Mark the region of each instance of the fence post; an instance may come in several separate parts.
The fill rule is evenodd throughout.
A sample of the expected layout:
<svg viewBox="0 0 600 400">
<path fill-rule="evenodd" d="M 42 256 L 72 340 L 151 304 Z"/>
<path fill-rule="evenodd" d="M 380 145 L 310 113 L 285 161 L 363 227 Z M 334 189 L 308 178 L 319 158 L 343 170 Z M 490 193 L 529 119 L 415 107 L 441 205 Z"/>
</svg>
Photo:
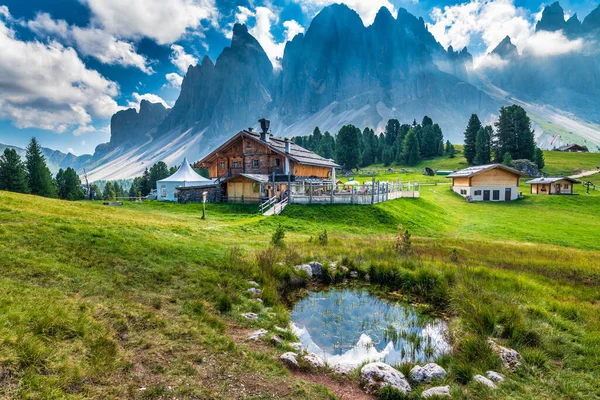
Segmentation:
<svg viewBox="0 0 600 400">
<path fill-rule="evenodd" d="M 371 194 L 371 204 L 374 204 L 374 198 L 375 182 L 375 177 L 372 177 Z"/>
<path fill-rule="evenodd" d="M 334 204 L 334 183 L 332 178 L 331 193 L 330 198 L 331 204 Z"/>
<path fill-rule="evenodd" d="M 312 204 L 313 190 L 313 184 L 312 182 L 313 181 L 309 182 L 309 204 Z"/>
<path fill-rule="evenodd" d="M 354 204 L 354 186 L 352 186 L 351 189 L 351 204 Z"/>
</svg>

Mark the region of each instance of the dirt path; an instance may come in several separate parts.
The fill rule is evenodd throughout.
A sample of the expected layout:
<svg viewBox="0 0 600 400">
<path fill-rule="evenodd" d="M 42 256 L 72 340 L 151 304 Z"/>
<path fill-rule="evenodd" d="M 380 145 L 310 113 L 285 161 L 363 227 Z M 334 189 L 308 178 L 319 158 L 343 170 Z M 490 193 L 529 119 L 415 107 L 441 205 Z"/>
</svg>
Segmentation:
<svg viewBox="0 0 600 400">
<path fill-rule="evenodd" d="M 337 379 L 328 374 L 297 371 L 292 371 L 292 375 L 296 378 L 315 384 L 323 385 L 336 395 L 339 400 L 374 400 L 375 396 L 368 395 L 361 389 L 357 383 L 351 381 L 346 378 L 341 378 Z"/>
<path fill-rule="evenodd" d="M 570 176 L 570 178 L 576 179 L 584 177 L 593 175 L 600 172 L 600 170 L 597 169 L 595 170 L 584 171 L 578 174 Z"/>
</svg>

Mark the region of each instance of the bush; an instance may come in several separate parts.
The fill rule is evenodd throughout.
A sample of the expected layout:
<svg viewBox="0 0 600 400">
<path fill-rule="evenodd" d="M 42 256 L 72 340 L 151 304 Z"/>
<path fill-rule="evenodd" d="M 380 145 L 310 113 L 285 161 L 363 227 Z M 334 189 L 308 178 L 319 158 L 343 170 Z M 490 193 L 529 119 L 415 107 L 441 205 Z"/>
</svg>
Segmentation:
<svg viewBox="0 0 600 400">
<path fill-rule="evenodd" d="M 281 224 L 279 224 L 272 236 L 271 243 L 273 246 L 281 248 L 285 247 L 284 239 L 285 237 L 285 231 Z"/>
<path fill-rule="evenodd" d="M 396 237 L 396 241 L 394 249 L 395 249 L 396 253 L 402 256 L 408 256 L 412 254 L 412 247 L 411 236 L 408 230 L 404 230 L 402 225 L 398 225 L 398 231 Z"/>
<path fill-rule="evenodd" d="M 216 307 L 219 312 L 223 314 L 226 313 L 230 312 L 232 308 L 232 300 L 230 296 L 228 295 L 222 294 L 224 295 L 219 296 L 216 303 Z"/>
<path fill-rule="evenodd" d="M 410 395 L 404 393 L 390 386 L 387 386 L 381 389 L 380 389 L 377 395 L 377 399 L 380 400 L 406 400 L 410 398 Z"/>
<path fill-rule="evenodd" d="M 318 240 L 321 245 L 327 245 L 328 243 L 328 236 L 326 228 L 318 237 Z"/>
</svg>

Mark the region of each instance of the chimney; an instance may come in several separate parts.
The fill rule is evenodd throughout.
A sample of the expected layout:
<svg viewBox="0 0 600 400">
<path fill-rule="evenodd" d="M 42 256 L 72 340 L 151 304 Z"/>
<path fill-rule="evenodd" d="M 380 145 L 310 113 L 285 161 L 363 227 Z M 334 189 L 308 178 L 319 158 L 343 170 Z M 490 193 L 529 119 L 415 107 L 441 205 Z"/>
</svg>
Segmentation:
<svg viewBox="0 0 600 400">
<path fill-rule="evenodd" d="M 260 137 L 262 141 L 267 142 L 269 141 L 269 133 L 268 133 L 270 125 L 270 121 L 264 118 L 263 118 L 258 121 L 260 124 L 262 132 L 261 131 Z"/>
<path fill-rule="evenodd" d="M 253 131 L 253 127 L 249 127 L 248 130 L 248 132 L 252 133 Z"/>
<path fill-rule="evenodd" d="M 291 143 L 289 138 L 285 138 L 284 143 L 285 141 L 285 150 L 286 154 L 289 154 L 291 151 Z"/>
</svg>

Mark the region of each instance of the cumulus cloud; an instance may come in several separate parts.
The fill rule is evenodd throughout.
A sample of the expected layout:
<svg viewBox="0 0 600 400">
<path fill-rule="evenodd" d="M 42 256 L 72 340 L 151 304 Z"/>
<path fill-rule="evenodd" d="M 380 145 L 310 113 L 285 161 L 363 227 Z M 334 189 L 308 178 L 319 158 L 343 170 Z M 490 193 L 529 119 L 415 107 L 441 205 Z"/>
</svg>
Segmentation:
<svg viewBox="0 0 600 400">
<path fill-rule="evenodd" d="M 114 97 L 118 95 L 118 84 L 103 77 L 98 71 L 88 69 L 73 49 L 65 47 L 57 42 L 41 43 L 37 41 L 24 42 L 18 39 L 14 30 L 5 22 L 10 20 L 10 15 L 6 9 L 0 18 L 0 47 L 2 51 L 0 64 L 0 119 L 8 119 L 20 128 L 37 128 L 54 131 L 61 133 L 72 127 L 89 125 L 94 117 L 107 118 L 119 109 Z"/>
<path fill-rule="evenodd" d="M 383 6 L 389 9 L 391 13 L 395 15 L 396 11 L 391 1 L 387 0 L 293 0 L 299 4 L 307 14 L 313 14 L 319 11 L 324 7 L 336 3 L 342 3 L 354 10 L 360 15 L 365 25 L 369 25 L 373 23 L 377 13 Z"/>
<path fill-rule="evenodd" d="M 181 73 L 185 75 L 190 65 L 197 65 L 198 60 L 195 56 L 186 53 L 184 48 L 180 45 L 173 44 L 171 47 L 172 52 L 170 56 L 170 61 L 178 68 Z"/>
<path fill-rule="evenodd" d="M 167 81 L 167 82 L 166 86 L 171 87 L 177 88 L 180 87 L 183 81 L 183 77 L 180 75 L 176 73 L 167 73 L 165 77 Z"/>
<path fill-rule="evenodd" d="M 64 43 L 75 47 L 81 55 L 93 57 L 103 63 L 111 65 L 120 65 L 126 67 L 134 67 L 139 69 L 148 74 L 150 74 L 154 72 L 149 65 L 149 61 L 143 56 L 137 53 L 132 43 L 117 39 L 109 33 L 101 29 L 91 27 L 83 28 L 76 26 L 70 26 L 63 20 L 54 20 L 48 13 L 39 13 L 34 20 L 28 21 L 27 26 L 38 35 L 45 35 L 56 39 L 60 39 Z"/>
<path fill-rule="evenodd" d="M 140 107 L 140 103 L 142 100 L 146 100 L 152 103 L 162 103 L 165 107 L 170 108 L 169 104 L 163 99 L 159 96 L 151 93 L 141 94 L 134 92 L 132 96 L 134 100 L 128 102 L 128 108 L 135 108 L 139 112 Z"/>
<path fill-rule="evenodd" d="M 218 11 L 214 0 L 130 0 L 126 1 L 120 0 L 80 0 L 88 5 L 92 13 L 92 21 L 110 33 L 120 38 L 136 39 L 146 37 L 153 39 L 160 44 L 169 44 L 174 42 L 191 30 L 198 30 L 204 20 L 216 27 L 218 20 Z"/>
<path fill-rule="evenodd" d="M 564 35 L 562 31 L 551 32 L 545 31 L 539 31 L 527 39 L 522 45 L 522 54 L 543 57 L 556 56 L 574 52 L 579 52 L 583 49 L 584 43 L 583 39 L 579 38 L 574 40 L 570 40 Z"/>
</svg>

